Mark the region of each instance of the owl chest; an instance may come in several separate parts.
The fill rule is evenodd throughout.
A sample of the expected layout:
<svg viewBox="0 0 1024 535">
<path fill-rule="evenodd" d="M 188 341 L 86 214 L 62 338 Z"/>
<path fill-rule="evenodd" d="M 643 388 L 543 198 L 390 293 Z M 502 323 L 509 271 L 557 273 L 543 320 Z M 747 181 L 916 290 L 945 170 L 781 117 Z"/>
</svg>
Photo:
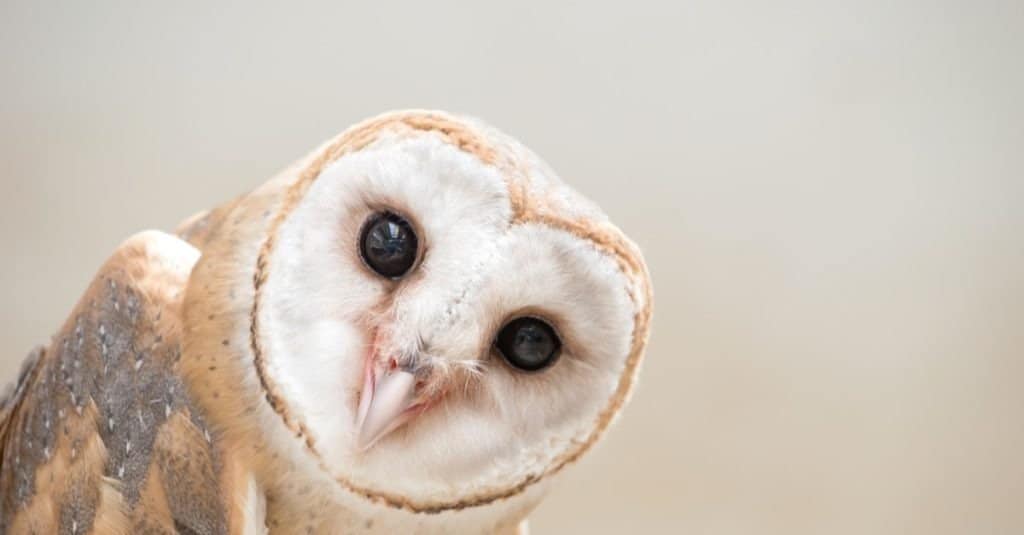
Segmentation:
<svg viewBox="0 0 1024 535">
<path fill-rule="evenodd" d="M 297 504 L 295 499 L 277 500 L 272 493 L 267 498 L 265 525 L 271 534 L 327 534 L 378 535 L 402 533 L 432 535 L 455 534 L 481 535 L 526 533 L 522 514 L 511 517 L 502 515 L 504 507 L 487 507 L 431 514 L 410 512 L 367 503 L 352 503 L 347 506 L 340 504 L 336 497 L 320 496 L 310 493 L 303 504 Z"/>
</svg>

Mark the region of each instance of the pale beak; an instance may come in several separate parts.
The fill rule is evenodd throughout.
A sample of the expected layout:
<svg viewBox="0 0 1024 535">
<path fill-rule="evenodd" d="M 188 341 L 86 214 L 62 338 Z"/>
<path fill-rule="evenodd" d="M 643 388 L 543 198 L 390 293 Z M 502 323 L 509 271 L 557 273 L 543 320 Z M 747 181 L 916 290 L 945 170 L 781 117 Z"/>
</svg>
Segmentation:
<svg viewBox="0 0 1024 535">
<path fill-rule="evenodd" d="M 401 369 L 394 369 L 383 373 L 381 377 L 375 379 L 371 370 L 367 373 L 360 399 L 356 423 L 357 435 L 357 447 L 362 451 L 368 449 L 379 439 L 403 424 L 412 416 L 409 410 L 414 404 L 416 377 L 411 373 Z"/>
</svg>

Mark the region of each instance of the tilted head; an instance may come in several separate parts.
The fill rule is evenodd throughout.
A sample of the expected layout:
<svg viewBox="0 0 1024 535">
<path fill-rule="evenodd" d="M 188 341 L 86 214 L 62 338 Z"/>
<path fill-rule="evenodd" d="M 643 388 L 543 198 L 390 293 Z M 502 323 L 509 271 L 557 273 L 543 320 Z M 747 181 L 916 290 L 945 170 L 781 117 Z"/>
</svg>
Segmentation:
<svg viewBox="0 0 1024 535">
<path fill-rule="evenodd" d="M 247 312 L 229 323 L 223 344 L 236 350 L 238 381 L 257 389 L 266 433 L 279 433 L 283 423 L 294 450 L 348 491 L 408 510 L 432 512 L 482 505 L 515 495 L 576 459 L 598 439 L 627 398 L 646 342 L 650 317 L 650 284 L 640 253 L 594 206 L 566 186 L 532 153 L 486 125 L 433 112 L 405 112 L 381 116 L 352 128 L 256 194 L 249 208 L 243 198 L 207 264 L 233 267 L 228 275 L 202 263 L 190 287 L 189 301 L 210 300 L 204 292 L 231 294 L 224 304 L 191 306 L 194 336 L 211 337 L 196 321 L 222 313 Z M 190 341 L 194 351 L 214 351 L 215 345 Z"/>
</svg>

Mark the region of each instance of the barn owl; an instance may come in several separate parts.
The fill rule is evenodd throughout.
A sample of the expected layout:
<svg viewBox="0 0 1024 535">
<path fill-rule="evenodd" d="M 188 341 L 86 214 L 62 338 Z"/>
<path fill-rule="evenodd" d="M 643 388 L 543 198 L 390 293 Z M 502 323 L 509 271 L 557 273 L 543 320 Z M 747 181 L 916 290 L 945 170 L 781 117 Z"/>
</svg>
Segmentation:
<svg viewBox="0 0 1024 535">
<path fill-rule="evenodd" d="M 233 533 L 519 533 L 553 477 L 591 448 L 620 411 L 632 390 L 649 332 L 652 286 L 639 250 L 592 204 L 564 184 L 540 159 L 514 140 L 481 122 L 433 111 L 391 112 L 357 124 L 247 195 L 185 221 L 172 235 L 150 230 L 126 240 L 106 262 L 49 346 L 34 351 L 0 409 L 0 531 L 7 533 Z"/>
</svg>

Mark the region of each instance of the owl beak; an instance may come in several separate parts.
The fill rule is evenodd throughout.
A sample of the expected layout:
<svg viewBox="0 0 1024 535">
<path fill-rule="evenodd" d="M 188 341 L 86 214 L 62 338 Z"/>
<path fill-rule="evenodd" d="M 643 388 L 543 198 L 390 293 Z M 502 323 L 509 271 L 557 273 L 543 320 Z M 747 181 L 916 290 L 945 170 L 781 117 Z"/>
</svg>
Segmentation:
<svg viewBox="0 0 1024 535">
<path fill-rule="evenodd" d="M 357 434 L 357 446 L 361 452 L 367 450 L 379 439 L 408 421 L 413 411 L 408 410 L 414 406 L 416 379 L 413 373 L 398 368 L 385 372 L 381 377 L 375 378 L 372 371 L 367 372 L 360 400 L 356 424 Z"/>
</svg>

